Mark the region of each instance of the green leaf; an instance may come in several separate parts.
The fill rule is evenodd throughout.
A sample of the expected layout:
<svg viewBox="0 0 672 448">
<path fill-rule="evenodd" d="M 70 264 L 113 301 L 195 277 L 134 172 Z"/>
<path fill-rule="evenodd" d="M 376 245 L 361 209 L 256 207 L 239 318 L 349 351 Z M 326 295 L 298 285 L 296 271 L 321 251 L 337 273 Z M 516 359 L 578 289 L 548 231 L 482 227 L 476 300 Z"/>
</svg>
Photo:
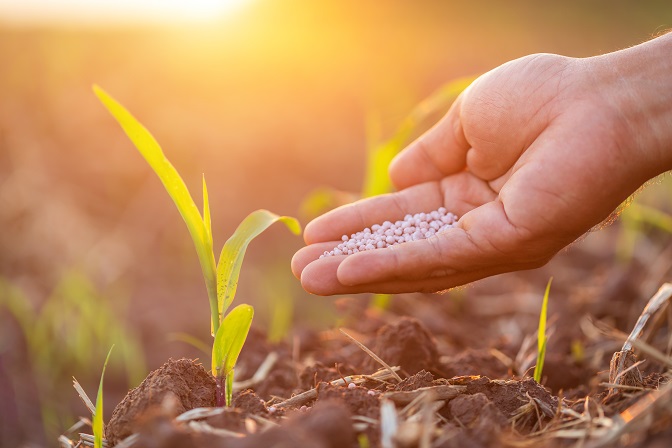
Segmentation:
<svg viewBox="0 0 672 448">
<path fill-rule="evenodd" d="M 106 368 L 114 345 L 113 344 L 108 353 L 103 368 L 100 379 L 96 402 L 95 413 L 93 417 L 92 428 L 94 435 L 94 448 L 102 448 L 102 442 L 104 429 L 103 424 L 103 381 Z"/>
<path fill-rule="evenodd" d="M 242 304 L 233 308 L 225 317 L 215 337 L 212 353 L 212 372 L 215 377 L 219 376 L 224 377 L 232 370 L 235 364 L 246 339 L 254 314 L 254 310 L 252 306 L 246 304 Z"/>
<path fill-rule="evenodd" d="M 227 241 L 222 249 L 217 267 L 217 295 L 220 320 L 234 299 L 242 263 L 247 247 L 252 240 L 275 222 L 280 221 L 284 223 L 290 231 L 297 235 L 301 233 L 301 226 L 295 218 L 284 216 L 279 216 L 266 210 L 256 210 L 250 214 L 243 220 L 234 233 Z"/>
<path fill-rule="evenodd" d="M 548 340 L 544 339 L 542 346 L 538 353 L 537 359 L 537 363 L 535 366 L 533 377 L 536 382 L 539 383 L 541 382 L 546 350 Z"/>
<path fill-rule="evenodd" d="M 203 190 L 203 220 L 210 247 L 213 247 L 212 226 L 211 221 L 211 217 L 209 203 L 209 198 L 205 178 L 204 174 L 202 178 Z M 214 253 L 213 255 L 213 261 L 214 259 Z"/>
<path fill-rule="evenodd" d="M 214 377 L 225 377 L 225 382 L 226 403 L 229 407 L 231 403 L 234 368 L 248 334 L 254 314 L 253 308 L 245 303 L 234 308 L 226 315 L 215 336 L 212 353 L 212 372 Z"/>
<path fill-rule="evenodd" d="M 534 372 L 534 377 L 535 381 L 540 382 L 542 374 L 547 341 L 546 333 L 547 311 L 550 289 L 553 278 L 552 276 L 547 284 L 542 303 L 539 321 L 537 343 L 538 341 L 538 349 L 537 360 Z"/>
<path fill-rule="evenodd" d="M 203 219 L 184 182 L 177 171 L 165 156 L 160 146 L 148 130 L 131 115 L 129 111 L 98 86 L 94 84 L 93 89 L 95 94 L 116 120 L 157 175 L 177 207 L 188 228 L 197 252 L 204 277 L 213 312 L 216 301 L 216 272 L 211 235 L 209 228 L 209 210 L 205 210 L 207 224 Z M 212 312 L 213 327 L 217 329 L 218 323 L 216 313 Z M 204 194 L 204 202 L 207 200 Z M 205 209 L 208 204 L 204 204 Z"/>
</svg>

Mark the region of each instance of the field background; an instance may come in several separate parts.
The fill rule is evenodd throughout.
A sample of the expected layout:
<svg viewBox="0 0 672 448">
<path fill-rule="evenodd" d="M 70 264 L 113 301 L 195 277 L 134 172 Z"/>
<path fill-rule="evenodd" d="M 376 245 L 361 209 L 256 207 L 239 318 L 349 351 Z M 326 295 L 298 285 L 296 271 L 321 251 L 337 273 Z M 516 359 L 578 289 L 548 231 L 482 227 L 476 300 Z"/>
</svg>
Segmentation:
<svg viewBox="0 0 672 448">
<path fill-rule="evenodd" d="M 209 308 L 198 264 L 187 230 L 156 177 L 91 92 L 91 84 L 98 83 L 120 101 L 154 134 L 197 198 L 202 174 L 208 179 L 216 252 L 248 212 L 261 208 L 299 217 L 302 199 L 319 185 L 358 192 L 364 171 L 367 117 L 379 123 L 382 137 L 388 136 L 414 105 L 450 79 L 479 74 L 509 60 L 538 51 L 584 57 L 635 45 L 672 26 L 672 7 L 668 1 L 596 1 L 544 2 L 448 1 L 252 0 L 213 22 L 187 25 L 27 25 L 0 18 L 0 446 L 54 444 L 54 437 L 87 412 L 70 385 L 73 374 L 93 398 L 104 356 L 112 343 L 117 343 L 106 379 L 106 419 L 125 391 L 170 357 L 204 356 L 191 346 L 168 337 L 183 332 L 209 342 Z M 289 258 L 302 242 L 278 225 L 252 243 L 243 269 L 237 300 L 257 306 L 256 326 L 267 326 L 278 303 L 294 298 L 294 324 L 299 328 L 327 329 L 339 317 L 333 300 L 305 295 L 289 272 Z M 526 287 L 504 275 L 481 283 L 481 290 L 498 290 L 503 294 L 526 292 L 539 299 L 545 280 Z M 601 235 L 592 235 L 580 244 L 617 264 L 616 227 Z M 669 201 L 669 182 L 661 182 L 642 198 L 658 208 Z M 632 259 L 647 257 L 661 240 L 636 244 Z M 562 256 L 543 271 L 562 283 Z M 467 300 L 478 295 L 479 286 L 459 291 Z M 637 241 L 637 233 L 628 233 L 627 241 Z M 600 286 L 614 279 L 600 278 Z"/>
</svg>

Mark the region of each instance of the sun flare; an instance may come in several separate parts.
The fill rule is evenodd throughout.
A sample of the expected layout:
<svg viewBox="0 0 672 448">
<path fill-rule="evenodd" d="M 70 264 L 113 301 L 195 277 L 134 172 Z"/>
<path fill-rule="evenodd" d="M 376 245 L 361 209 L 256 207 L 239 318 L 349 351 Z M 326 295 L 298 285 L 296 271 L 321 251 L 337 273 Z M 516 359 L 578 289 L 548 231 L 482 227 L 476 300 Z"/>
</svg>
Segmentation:
<svg viewBox="0 0 672 448">
<path fill-rule="evenodd" d="M 254 0 L 144 0 L 140 2 L 136 0 L 98 0 L 94 2 L 87 0 L 63 0 L 56 2 L 49 0 L 11 0 L 6 2 L 0 2 L 0 19 L 11 22 L 24 23 L 46 22 L 51 23 L 66 23 L 70 22 L 95 24 L 110 23 L 176 23 L 195 22 L 200 23 L 214 21 L 222 18 Z"/>
</svg>

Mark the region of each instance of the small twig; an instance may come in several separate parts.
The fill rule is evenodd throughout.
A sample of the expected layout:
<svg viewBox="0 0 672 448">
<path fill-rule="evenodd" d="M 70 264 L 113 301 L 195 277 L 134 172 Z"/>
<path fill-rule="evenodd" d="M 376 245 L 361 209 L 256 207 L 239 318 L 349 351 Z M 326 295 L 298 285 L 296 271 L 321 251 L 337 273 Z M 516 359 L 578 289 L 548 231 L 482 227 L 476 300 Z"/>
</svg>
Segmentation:
<svg viewBox="0 0 672 448">
<path fill-rule="evenodd" d="M 227 408 L 221 407 L 198 407 L 185 412 L 176 417 L 174 421 L 181 422 L 186 422 L 194 420 L 202 419 L 213 416 L 221 414 L 225 412 Z"/>
<path fill-rule="evenodd" d="M 637 368 L 640 365 L 647 361 L 645 360 L 639 360 L 624 370 L 619 373 L 614 379 L 613 383 L 618 384 L 619 379 L 627 373 L 632 370 Z"/>
<path fill-rule="evenodd" d="M 642 312 L 621 350 L 623 352 L 627 350 L 631 350 L 634 342 L 638 338 L 639 338 L 647 322 L 672 296 L 672 284 L 668 283 L 664 283 L 656 293 L 649 301 Z M 625 361 L 625 357 L 621 357 L 616 374 L 617 378 L 624 366 Z"/>
<path fill-rule="evenodd" d="M 610 446 L 623 435 L 635 431 L 641 426 L 650 427 L 653 423 L 653 415 L 658 411 L 668 412 L 672 403 L 672 381 L 659 389 L 648 393 L 642 397 L 635 403 L 619 414 L 612 419 L 612 425 L 603 437 L 592 445 L 591 448 Z"/>
<path fill-rule="evenodd" d="M 92 435 L 87 434 L 83 433 L 80 433 L 80 438 L 83 445 L 93 447 L 94 445 L 94 436 Z M 107 447 L 108 445 L 107 441 L 104 438 L 102 441 L 102 445 L 103 447 Z"/>
<path fill-rule="evenodd" d="M 390 378 L 392 374 L 386 370 L 380 370 L 371 375 L 353 375 L 340 379 L 334 380 L 328 383 L 333 386 L 346 386 L 351 383 L 360 384 L 372 379 L 380 381 L 383 381 Z M 277 408 L 296 407 L 302 405 L 311 400 L 317 398 L 317 388 L 313 388 L 273 405 Z M 400 369 L 396 366 L 391 368 L 393 373 L 396 375 L 395 371 Z"/>
<path fill-rule="evenodd" d="M 245 436 L 245 434 L 221 428 L 215 428 L 208 424 L 204 422 L 190 421 L 188 424 L 189 428 L 197 432 L 207 433 L 223 437 L 232 437 L 241 438 Z"/>
<path fill-rule="evenodd" d="M 73 376 L 73 385 L 77 392 L 80 398 L 91 413 L 93 415 L 95 415 L 95 407 L 90 399 L 77 380 Z"/>
<path fill-rule="evenodd" d="M 382 394 L 383 397 L 401 405 L 405 405 L 410 403 L 422 395 L 427 392 L 434 393 L 434 400 L 449 400 L 466 391 L 467 386 L 446 385 L 439 385 L 420 388 L 412 391 L 399 391 L 387 392 Z"/>
<path fill-rule="evenodd" d="M 420 411 L 421 423 L 421 430 L 419 444 L 418 443 L 419 448 L 430 448 L 431 444 L 432 434 L 434 426 L 432 417 L 438 409 L 443 406 L 444 402 L 436 402 L 436 395 L 434 391 L 430 389 L 423 394 L 423 400 L 422 407 Z"/>
<path fill-rule="evenodd" d="M 646 390 L 648 389 L 644 387 L 632 386 L 621 384 L 615 383 L 603 382 L 598 384 L 601 386 L 606 387 L 612 389 L 618 389 L 636 391 L 641 391 Z"/>
<path fill-rule="evenodd" d="M 392 374 L 392 376 L 400 382 L 402 381 L 401 377 L 384 361 L 377 355 L 363 344 L 355 339 L 355 338 L 351 336 L 342 329 L 339 329 L 340 332 L 347 337 L 361 349 L 370 356 L 377 362 L 380 364 Z"/>
<path fill-rule="evenodd" d="M 260 383 L 265 380 L 278 359 L 278 354 L 275 352 L 270 352 L 259 367 L 252 377 L 246 380 L 234 382 L 233 387 L 234 390 L 239 390 L 248 388 Z"/>
<path fill-rule="evenodd" d="M 57 440 L 62 448 L 70 448 L 74 446 L 72 441 L 67 437 L 64 435 L 60 435 Z"/>
<path fill-rule="evenodd" d="M 140 435 L 136 433 L 137 434 L 132 434 L 127 437 L 120 442 L 115 445 L 114 448 L 130 448 L 134 446 L 136 441 L 140 436 Z"/>
</svg>

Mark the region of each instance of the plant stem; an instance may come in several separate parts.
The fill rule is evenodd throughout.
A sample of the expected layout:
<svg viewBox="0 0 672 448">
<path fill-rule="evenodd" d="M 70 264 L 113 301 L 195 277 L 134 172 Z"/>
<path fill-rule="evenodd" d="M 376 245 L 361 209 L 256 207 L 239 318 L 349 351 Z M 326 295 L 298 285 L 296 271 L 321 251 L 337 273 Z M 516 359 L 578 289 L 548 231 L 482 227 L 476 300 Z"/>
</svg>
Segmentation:
<svg viewBox="0 0 672 448">
<path fill-rule="evenodd" d="M 223 382 L 223 377 L 219 376 L 215 377 L 216 383 L 216 407 L 224 407 L 226 404 L 225 390 Z"/>
</svg>

